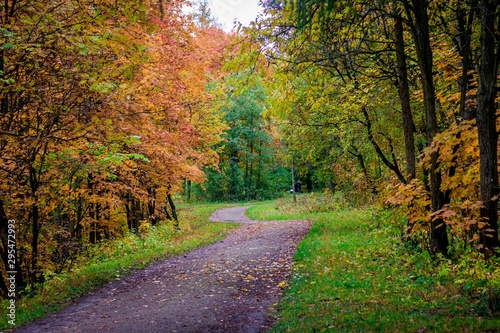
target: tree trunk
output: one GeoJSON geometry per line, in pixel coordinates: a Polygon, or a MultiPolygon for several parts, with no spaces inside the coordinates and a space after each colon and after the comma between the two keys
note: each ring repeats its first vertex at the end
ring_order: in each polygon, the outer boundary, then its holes
{"type": "MultiPolygon", "coordinates": [[[[433,61],[432,50],[430,42],[428,10],[428,0],[411,0],[411,4],[406,0],[402,0],[409,18],[410,26],[415,43],[423,90],[426,125],[426,134],[427,144],[429,147],[438,131],[436,109],[436,101],[433,77],[433,61]]],[[[433,152],[430,156],[430,167],[429,171],[431,203],[431,211],[435,212],[443,208],[444,202],[444,195],[440,189],[441,183],[441,176],[438,166],[438,152],[433,152]]],[[[430,230],[430,250],[431,254],[442,254],[446,256],[449,243],[447,235],[446,225],[441,218],[436,218],[431,221],[430,230]]]]}
{"type": "Polygon", "coordinates": [[[469,72],[473,69],[471,49],[471,40],[474,17],[475,10],[471,9],[477,5],[477,0],[472,0],[467,12],[461,5],[457,10],[457,28],[459,33],[457,46],[462,59],[462,73],[459,79],[460,105],[459,113],[463,120],[471,120],[476,118],[477,109],[473,102],[476,96],[471,96],[470,92],[473,87],[471,86],[473,77],[469,72]]]}
{"type": "Polygon", "coordinates": [[[186,178],[185,187],[185,194],[186,202],[190,202],[191,200],[191,180],[187,180],[186,178]]]}
{"type": "Polygon", "coordinates": [[[167,197],[169,205],[171,209],[172,215],[174,222],[174,227],[176,230],[180,230],[180,226],[179,223],[175,205],[171,196],[171,194],[168,194],[167,197]]]}
{"type": "Polygon", "coordinates": [[[149,196],[147,206],[148,219],[151,223],[153,226],[157,224],[158,220],[158,218],[156,214],[156,190],[154,186],[152,187],[148,187],[147,189],[149,196]]]}
{"type": "Polygon", "coordinates": [[[171,220],[172,220],[172,218],[170,214],[166,205],[163,205],[162,207],[164,211],[166,219],[171,220]]]}
{"type": "Polygon", "coordinates": [[[159,0],[159,7],[160,15],[160,19],[163,21],[165,14],[164,6],[163,1],[163,0],[159,0]]]}
{"type": "Polygon", "coordinates": [[[333,179],[329,179],[327,183],[327,186],[330,191],[331,191],[332,195],[336,193],[335,192],[336,185],[334,181],[331,180],[333,179]]]}
{"type": "Polygon", "coordinates": [[[37,200],[36,195],[39,185],[37,178],[37,170],[31,166],[29,170],[29,174],[31,193],[33,199],[33,203],[30,208],[29,216],[31,220],[32,233],[31,246],[31,268],[29,276],[29,282],[31,286],[35,285],[38,279],[37,275],[38,267],[38,241],[40,229],[39,220],[39,210],[37,204],[37,200]]]}
{"type": "Polygon", "coordinates": [[[38,207],[35,202],[31,207],[31,212],[30,212],[32,223],[32,231],[31,252],[32,250],[31,259],[31,270],[29,279],[31,286],[35,285],[38,279],[37,275],[38,267],[38,241],[40,228],[39,223],[39,214],[38,207]]]}
{"type": "Polygon", "coordinates": [[[500,1],[496,0],[480,0],[481,35],[481,58],[479,70],[479,80],[477,102],[478,102],[477,121],[480,155],[480,199],[484,205],[480,210],[481,221],[487,224],[480,227],[481,244],[488,253],[499,247],[498,230],[498,203],[499,187],[497,150],[498,146],[498,134],[496,128],[496,109],[495,100],[497,93],[496,83],[498,72],[498,66],[500,51],[495,49],[500,45],[495,36],[495,23],[498,13],[500,1]]]}
{"type": "MultiPolygon", "coordinates": [[[[398,80],[398,90],[401,106],[402,125],[403,129],[405,144],[406,174],[406,182],[409,183],[415,178],[416,174],[415,146],[414,137],[414,125],[411,108],[407,66],[404,39],[403,21],[399,12],[396,12],[394,18],[394,26],[395,40],[398,80]]],[[[408,218],[407,225],[407,230],[405,240],[407,242],[412,242],[411,235],[411,231],[413,228],[413,224],[408,218]]],[[[408,207],[410,210],[411,206],[408,207]]]]}
{"type": "MultiPolygon", "coordinates": [[[[365,120],[364,124],[367,130],[367,135],[370,142],[374,148],[377,154],[381,160],[389,169],[393,171],[400,181],[404,184],[408,183],[407,182],[398,165],[395,157],[393,154],[393,162],[389,161],[375,139],[373,133],[371,120],[365,107],[363,107],[362,110],[365,120]]],[[[390,145],[391,149],[392,151],[392,145],[390,145]]],[[[363,165],[364,167],[364,162],[363,165]]],[[[367,176],[367,171],[366,174],[367,176]]]]}
{"type": "Polygon", "coordinates": [[[372,193],[375,195],[377,194],[377,189],[372,180],[369,173],[365,163],[363,155],[359,152],[358,148],[352,144],[351,145],[352,152],[351,150],[346,151],[351,155],[356,158],[363,174],[370,188],[372,193]]]}
{"type": "Polygon", "coordinates": [[[71,232],[72,239],[74,237],[80,241],[82,240],[82,231],[83,227],[81,222],[82,222],[84,216],[84,212],[82,198],[80,195],[76,200],[76,205],[77,209],[76,210],[76,220],[71,232]]]}
{"type": "Polygon", "coordinates": [[[401,105],[402,122],[405,142],[406,172],[406,181],[409,182],[415,177],[416,173],[415,151],[414,136],[413,134],[414,126],[411,109],[407,68],[403,30],[403,22],[401,17],[397,14],[395,15],[394,22],[395,41],[396,49],[396,53],[398,72],[398,89],[401,105]]]}
{"type": "Polygon", "coordinates": [[[292,186],[293,202],[296,203],[297,201],[295,190],[295,173],[294,158],[292,157],[291,173],[292,179],[292,186]]]}

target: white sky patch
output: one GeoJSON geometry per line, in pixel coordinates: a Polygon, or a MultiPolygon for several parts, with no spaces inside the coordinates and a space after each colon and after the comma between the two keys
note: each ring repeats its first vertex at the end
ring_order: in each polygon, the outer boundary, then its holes
{"type": "Polygon", "coordinates": [[[258,5],[259,0],[211,0],[211,10],[212,14],[223,27],[225,31],[230,31],[235,27],[234,21],[241,22],[243,26],[248,26],[250,22],[255,20],[259,12],[262,8],[258,5]]]}

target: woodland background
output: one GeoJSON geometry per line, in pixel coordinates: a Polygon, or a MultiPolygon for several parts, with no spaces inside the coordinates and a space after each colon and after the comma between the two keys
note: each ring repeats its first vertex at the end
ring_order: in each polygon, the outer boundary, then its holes
{"type": "MultiPolygon", "coordinates": [[[[292,173],[308,191],[321,190],[354,206],[377,204],[405,220],[400,239],[414,250],[454,259],[476,252],[484,261],[495,255],[498,245],[498,125],[497,82],[500,57],[500,3],[495,0],[262,1],[263,13],[248,27],[240,27],[233,33],[224,32],[212,17],[206,0],[195,4],[194,14],[186,14],[184,0],[135,0],[62,0],[58,1],[6,0],[2,5],[0,33],[0,253],[4,278],[8,260],[7,220],[16,220],[17,284],[22,296],[57,274],[70,270],[79,254],[96,243],[134,233],[139,235],[144,228],[167,222],[179,228],[175,200],[243,201],[267,199],[286,194],[292,186],[292,173]]],[[[0,295],[7,297],[6,281],[0,278],[0,295]]]]}

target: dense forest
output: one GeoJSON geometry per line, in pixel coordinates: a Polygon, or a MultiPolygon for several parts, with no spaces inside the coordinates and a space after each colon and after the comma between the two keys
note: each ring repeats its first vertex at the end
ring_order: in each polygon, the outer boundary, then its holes
{"type": "Polygon", "coordinates": [[[406,241],[423,245],[431,254],[447,256],[458,255],[472,248],[490,256],[498,247],[498,151],[497,82],[500,53],[500,3],[496,1],[460,1],[401,0],[397,1],[267,1],[265,14],[248,33],[248,38],[259,45],[253,57],[264,56],[273,67],[272,78],[273,88],[280,92],[274,94],[271,111],[285,121],[289,139],[289,152],[300,156],[301,163],[307,163],[322,175],[332,188],[339,187],[364,197],[369,193],[380,199],[379,204],[398,206],[407,217],[406,241]]]}
{"type": "MultiPolygon", "coordinates": [[[[130,230],[137,231],[141,223],[155,224],[163,219],[177,220],[173,195],[181,190],[185,180],[199,182],[203,179],[202,169],[218,162],[213,146],[219,141],[223,127],[221,114],[207,106],[210,97],[205,85],[218,75],[229,36],[216,27],[197,24],[182,11],[183,1],[30,1],[5,1],[2,6],[0,71],[1,79],[1,135],[0,139],[1,159],[0,235],[2,246],[3,271],[7,269],[8,255],[7,228],[8,220],[15,220],[17,252],[16,268],[7,270],[18,272],[16,284],[20,290],[26,286],[34,286],[48,275],[68,269],[74,256],[85,246],[107,238],[119,237],[130,230]]],[[[6,285],[1,278],[0,289],[5,297],[6,285]]]]}
{"type": "MultiPolygon", "coordinates": [[[[71,269],[74,258],[85,248],[103,240],[139,232],[141,224],[177,223],[176,200],[242,201],[268,199],[289,193],[293,179],[302,181],[304,190],[324,190],[327,195],[344,195],[352,205],[375,204],[404,216],[406,223],[401,240],[437,256],[456,257],[474,250],[488,258],[498,249],[498,122],[497,83],[500,54],[500,0],[461,0],[261,1],[263,11],[249,27],[238,26],[232,34],[223,31],[211,14],[207,1],[196,2],[188,15],[184,0],[59,0],[5,0],[1,6],[0,46],[0,249],[2,277],[6,271],[15,271],[18,289],[33,288],[51,276],[71,269]],[[9,267],[9,225],[15,220],[17,249],[14,268],[9,267]]],[[[4,278],[0,279],[0,295],[6,298],[8,287],[4,278]]]]}

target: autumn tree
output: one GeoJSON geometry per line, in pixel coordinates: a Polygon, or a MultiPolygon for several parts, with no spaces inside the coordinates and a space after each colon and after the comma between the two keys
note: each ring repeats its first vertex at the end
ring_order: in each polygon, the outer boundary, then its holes
{"type": "MultiPolygon", "coordinates": [[[[1,58],[2,88],[1,92],[2,106],[2,171],[3,203],[2,222],[8,217],[18,221],[20,243],[26,242],[30,244],[28,253],[19,253],[19,259],[25,258],[26,262],[20,262],[29,272],[23,277],[18,269],[18,286],[36,283],[40,278],[39,261],[46,258],[38,247],[42,228],[49,224],[53,193],[50,184],[57,180],[58,175],[47,161],[53,152],[79,140],[88,130],[87,125],[92,122],[92,114],[101,100],[97,91],[107,85],[97,75],[102,68],[112,63],[114,54],[108,43],[120,35],[119,28],[106,37],[97,33],[109,14],[122,15],[121,9],[105,2],[95,6],[77,5],[67,2],[56,3],[32,2],[25,4],[14,1],[6,1],[3,5],[2,27],[3,43],[1,58]],[[95,71],[88,71],[97,54],[101,55],[95,71]],[[94,14],[102,12],[102,16],[94,14]]],[[[6,226],[3,222],[1,229],[5,231],[6,226]]]]}
{"type": "MultiPolygon", "coordinates": [[[[403,0],[376,2],[301,1],[265,2],[269,15],[254,24],[265,34],[253,37],[263,45],[262,52],[281,74],[272,83],[286,98],[278,98],[274,110],[299,131],[307,133],[304,128],[311,127],[320,137],[307,136],[308,140],[316,140],[316,147],[322,147],[329,141],[330,146],[319,149],[324,156],[356,157],[367,179],[377,179],[376,165],[381,162],[400,183],[389,195],[389,202],[405,205],[408,216],[408,234],[426,233],[427,249],[433,254],[449,255],[449,232],[466,246],[483,247],[486,241],[498,242],[495,222],[487,224],[486,211],[497,211],[495,185],[480,200],[478,177],[472,177],[482,168],[489,169],[487,177],[495,183],[495,162],[486,167],[486,157],[479,163],[479,151],[498,151],[492,145],[497,142],[493,125],[485,132],[486,125],[475,124],[476,109],[481,99],[485,104],[487,92],[496,93],[492,79],[498,72],[495,47],[483,48],[479,42],[494,41],[493,36],[478,38],[487,30],[492,32],[499,4],[464,1],[446,3],[403,0]],[[481,78],[480,72],[487,64],[491,79],[481,78]],[[477,139],[478,130],[488,144],[481,149],[477,139]],[[308,83],[299,88],[294,77],[307,78],[308,83]],[[401,123],[393,123],[396,108],[400,113],[401,123]],[[479,201],[491,203],[492,207],[479,209],[479,201]],[[477,95],[480,80],[489,84],[482,85],[481,96],[477,95]],[[406,171],[401,168],[401,156],[405,156],[406,171]],[[394,83],[398,91],[390,90],[394,83]],[[374,153],[377,158],[370,161],[374,153]]],[[[496,106],[491,105],[487,120],[495,118],[496,106]]],[[[489,162],[497,160],[497,156],[489,155],[489,162]]],[[[497,245],[488,245],[489,250],[497,245]]]]}
{"type": "MultiPolygon", "coordinates": [[[[35,285],[48,275],[68,269],[72,259],[84,245],[138,230],[141,223],[156,223],[164,219],[177,219],[172,195],[181,190],[181,183],[186,179],[199,182],[203,180],[202,168],[216,163],[218,155],[210,148],[220,140],[220,118],[206,106],[209,96],[205,89],[208,74],[221,66],[224,36],[210,34],[196,27],[182,11],[183,1],[160,2],[64,1],[56,3],[37,1],[26,3],[7,1],[2,6],[2,45],[0,57],[0,88],[1,110],[0,127],[1,170],[0,223],[1,254],[6,271],[6,229],[8,219],[16,220],[18,249],[18,286],[35,285]]],[[[5,282],[0,287],[5,296],[5,282]]]]}
{"type": "MultiPolygon", "coordinates": [[[[407,79],[403,76],[407,67],[401,68],[398,74],[395,70],[396,54],[393,46],[395,38],[390,27],[384,19],[391,16],[386,12],[391,6],[380,7],[359,3],[346,5],[342,3],[312,3],[309,7],[300,2],[290,4],[290,8],[284,7],[275,9],[271,3],[268,7],[274,18],[260,24],[269,27],[269,41],[273,46],[267,54],[272,59],[281,64],[284,71],[301,75],[305,73],[328,78],[330,85],[321,97],[321,92],[309,101],[310,114],[324,107],[323,116],[316,117],[315,126],[346,128],[345,122],[355,125],[355,136],[364,132],[365,142],[371,145],[379,160],[404,183],[408,181],[406,172],[402,169],[399,161],[401,152],[397,151],[394,143],[402,138],[376,125],[381,114],[373,115],[371,110],[375,110],[378,101],[370,102],[366,93],[370,85],[385,82],[389,84],[379,94],[389,96],[395,92],[390,90],[394,81],[401,80],[400,95],[409,96],[407,79]],[[327,94],[335,89],[334,98],[339,98],[335,104],[327,94]],[[364,105],[363,109],[357,106],[364,105]]],[[[404,134],[407,148],[406,153],[410,178],[414,175],[415,152],[413,138],[414,127],[408,99],[403,119],[406,123],[404,134]]],[[[346,149],[359,162],[364,174],[368,174],[365,162],[366,158],[358,154],[363,150],[355,149],[356,152],[346,149]]],[[[357,141],[345,136],[344,141],[350,143],[357,141]]],[[[289,105],[290,110],[298,109],[296,105],[289,105]]],[[[405,57],[398,57],[402,62],[405,57]]],[[[397,101],[391,96],[390,101],[397,101]]],[[[372,185],[374,180],[368,180],[372,185]]]]}

